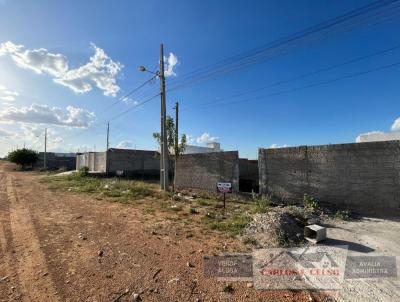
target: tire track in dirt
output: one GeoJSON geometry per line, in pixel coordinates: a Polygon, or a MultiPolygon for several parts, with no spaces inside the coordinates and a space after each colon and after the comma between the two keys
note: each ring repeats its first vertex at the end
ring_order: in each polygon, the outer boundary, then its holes
{"type": "Polygon", "coordinates": [[[10,299],[18,300],[20,296],[19,292],[19,279],[16,273],[15,261],[13,259],[14,255],[13,254],[14,250],[12,245],[13,239],[11,230],[9,210],[9,201],[7,197],[6,186],[6,176],[0,172],[0,281],[0,301],[6,301],[10,299]]]}
{"type": "Polygon", "coordinates": [[[59,301],[51,276],[48,273],[48,269],[45,257],[41,249],[40,243],[34,228],[28,208],[20,201],[15,186],[15,180],[13,175],[6,175],[6,185],[7,197],[9,201],[10,223],[13,240],[12,244],[14,248],[16,257],[13,259],[17,273],[19,277],[19,283],[21,294],[22,301],[59,301]]]}

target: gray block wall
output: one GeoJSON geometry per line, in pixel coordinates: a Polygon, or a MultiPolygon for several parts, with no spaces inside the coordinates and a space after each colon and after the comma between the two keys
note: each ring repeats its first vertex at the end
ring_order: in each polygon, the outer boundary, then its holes
{"type": "MultiPolygon", "coordinates": [[[[47,152],[46,155],[46,159],[47,169],[52,170],[62,169],[67,170],[74,170],[76,165],[76,157],[72,156],[57,156],[57,154],[52,152],[47,152]]],[[[40,169],[44,167],[44,152],[40,152],[38,160],[34,166],[35,169],[40,169]]]]}
{"type": "MultiPolygon", "coordinates": [[[[160,154],[156,151],[120,149],[111,148],[106,152],[90,152],[79,154],[77,154],[76,161],[76,169],[78,169],[85,166],[89,168],[89,171],[96,172],[102,172],[113,175],[118,171],[123,171],[123,175],[128,176],[151,178],[159,177],[160,173],[160,154]]],[[[174,161],[170,159],[169,164],[170,179],[172,179],[172,174],[174,170],[174,161]]]]}
{"type": "Polygon", "coordinates": [[[157,151],[137,150],[120,149],[110,148],[107,153],[107,173],[114,173],[119,170],[120,171],[124,171],[124,174],[135,176],[158,177],[160,172],[160,156],[157,151]]]}
{"type": "Polygon", "coordinates": [[[182,155],[177,162],[176,171],[176,176],[175,184],[176,188],[181,189],[193,188],[211,191],[216,191],[216,182],[232,182],[233,190],[238,192],[239,188],[239,159],[237,151],[230,151],[228,152],[217,152],[182,155]]]}
{"type": "Polygon", "coordinates": [[[88,167],[89,171],[100,172],[106,172],[106,152],[89,152],[85,153],[77,154],[76,159],[76,169],[78,170],[83,167],[88,167]]]}
{"type": "Polygon", "coordinates": [[[259,155],[260,193],[272,193],[283,199],[300,202],[305,192],[323,203],[330,204],[338,208],[349,209],[361,213],[379,215],[400,215],[400,141],[386,141],[384,142],[376,142],[296,147],[290,148],[267,149],[259,148],[259,155]]]}

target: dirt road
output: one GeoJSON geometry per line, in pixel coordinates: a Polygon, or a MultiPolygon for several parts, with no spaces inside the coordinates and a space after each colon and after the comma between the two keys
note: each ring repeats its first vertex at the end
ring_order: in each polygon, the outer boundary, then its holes
{"type": "Polygon", "coordinates": [[[97,200],[85,194],[67,194],[48,190],[45,184],[38,183],[39,177],[30,173],[16,172],[10,164],[0,162],[0,301],[132,301],[131,293],[139,293],[144,301],[311,301],[310,294],[306,292],[285,291],[281,292],[260,292],[247,287],[246,283],[234,283],[234,290],[231,294],[222,291],[224,283],[203,277],[203,255],[212,253],[217,245],[230,244],[217,237],[194,231],[193,236],[185,236],[183,232],[149,231],[155,223],[134,206],[97,200]]]}

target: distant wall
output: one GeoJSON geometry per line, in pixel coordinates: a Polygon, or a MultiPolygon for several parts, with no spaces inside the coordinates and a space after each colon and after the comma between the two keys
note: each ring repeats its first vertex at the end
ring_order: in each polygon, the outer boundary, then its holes
{"type": "MultiPolygon", "coordinates": [[[[62,169],[65,170],[74,170],[76,165],[76,158],[74,155],[70,154],[66,156],[65,157],[63,153],[59,153],[47,152],[46,155],[46,165],[47,169],[52,170],[62,169]]],[[[44,152],[40,152],[39,154],[39,158],[35,165],[35,168],[40,169],[44,167],[44,152]]]]}
{"type": "Polygon", "coordinates": [[[340,208],[350,209],[361,213],[372,214],[378,214],[399,215],[400,207],[400,141],[387,141],[383,142],[376,142],[330,145],[314,146],[305,146],[289,148],[267,149],[259,149],[259,159],[260,193],[270,192],[284,199],[300,200],[305,192],[322,202],[330,204],[340,208]]]}
{"type": "Polygon", "coordinates": [[[239,190],[239,160],[237,151],[230,151],[228,152],[219,152],[195,154],[190,154],[182,155],[177,162],[175,186],[179,189],[192,188],[207,190],[212,191],[216,191],[216,183],[221,181],[232,182],[234,192],[239,190]]]}
{"type": "Polygon", "coordinates": [[[88,153],[77,154],[76,159],[76,168],[77,170],[85,166],[89,168],[89,171],[104,172],[106,172],[106,156],[107,158],[106,152],[86,152],[88,153]]]}
{"type": "Polygon", "coordinates": [[[157,151],[137,150],[119,149],[115,149],[113,148],[108,150],[107,157],[107,173],[114,173],[117,171],[124,171],[124,175],[143,177],[158,177],[160,174],[160,156],[157,151]]]}
{"type": "Polygon", "coordinates": [[[245,192],[249,192],[253,191],[258,192],[259,188],[259,175],[258,160],[251,160],[240,158],[239,161],[239,185],[240,191],[245,192]]]}

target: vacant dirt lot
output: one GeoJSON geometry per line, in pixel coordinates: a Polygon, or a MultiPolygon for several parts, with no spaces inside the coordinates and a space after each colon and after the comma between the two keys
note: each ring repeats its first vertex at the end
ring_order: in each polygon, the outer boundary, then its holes
{"type": "Polygon", "coordinates": [[[49,191],[46,184],[39,182],[40,176],[30,173],[14,171],[12,165],[0,161],[0,301],[132,301],[131,293],[138,293],[144,301],[312,301],[310,293],[289,291],[277,292],[260,292],[248,287],[246,283],[233,283],[234,291],[229,293],[222,291],[225,284],[203,276],[203,255],[238,250],[245,248],[235,239],[220,235],[215,232],[204,231],[204,227],[196,224],[188,225],[174,218],[174,212],[158,212],[142,206],[148,201],[144,199],[140,206],[98,200],[87,194],[66,193],[49,191]]]}

